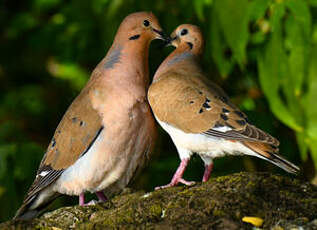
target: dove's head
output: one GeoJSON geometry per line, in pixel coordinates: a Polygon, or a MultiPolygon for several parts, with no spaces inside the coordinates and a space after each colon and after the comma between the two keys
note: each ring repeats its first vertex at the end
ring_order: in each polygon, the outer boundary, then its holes
{"type": "Polygon", "coordinates": [[[133,13],[127,16],[121,23],[119,28],[115,39],[125,42],[126,41],[138,41],[149,42],[155,39],[159,39],[166,40],[167,38],[163,32],[156,16],[151,12],[136,12],[138,13],[133,13]]]}
{"type": "Polygon", "coordinates": [[[194,53],[199,54],[201,54],[203,50],[204,46],[204,39],[201,31],[198,26],[193,25],[189,24],[182,24],[176,28],[170,36],[171,38],[170,43],[177,48],[189,49],[190,50],[194,53]]]}

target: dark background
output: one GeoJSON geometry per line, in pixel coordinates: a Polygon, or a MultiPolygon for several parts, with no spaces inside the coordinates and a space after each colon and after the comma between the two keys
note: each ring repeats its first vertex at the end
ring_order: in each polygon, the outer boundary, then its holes
{"type": "MultiPolygon", "coordinates": [[[[298,177],[316,182],[314,167],[317,163],[317,107],[315,102],[317,95],[317,0],[253,0],[197,0],[193,1],[179,0],[139,0],[90,0],[36,0],[16,1],[2,0],[0,6],[0,203],[0,221],[6,220],[14,215],[34,177],[41,159],[58,123],[69,105],[88,79],[90,73],[103,57],[110,46],[119,24],[127,14],[137,11],[152,11],[159,19],[166,32],[171,33],[179,24],[188,23],[199,25],[206,36],[206,49],[203,62],[211,80],[222,86],[232,99],[249,117],[250,121],[279,139],[281,143],[280,153],[303,169],[298,177]]],[[[155,154],[147,167],[136,180],[133,187],[151,191],[155,186],[168,183],[179,163],[178,155],[172,142],[164,131],[160,129],[155,154]]],[[[262,160],[249,157],[226,157],[215,161],[213,177],[241,171],[273,171],[284,175],[283,171],[262,160]]],[[[160,49],[160,42],[156,41],[151,44],[150,55],[150,68],[152,77],[156,69],[172,48],[160,49]]],[[[199,157],[194,156],[185,174],[185,179],[200,181],[204,170],[203,164],[199,157]]],[[[63,205],[76,204],[77,198],[68,199],[62,198],[55,202],[53,208],[63,205]]]]}

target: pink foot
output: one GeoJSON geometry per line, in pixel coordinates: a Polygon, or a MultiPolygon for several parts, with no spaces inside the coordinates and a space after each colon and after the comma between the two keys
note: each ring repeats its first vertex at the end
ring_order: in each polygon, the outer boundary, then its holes
{"type": "Polygon", "coordinates": [[[189,161],[189,157],[188,159],[182,159],[180,164],[173,177],[170,183],[166,185],[162,186],[159,186],[154,189],[157,190],[161,189],[175,186],[179,183],[185,184],[185,185],[189,186],[194,184],[196,182],[192,181],[186,181],[186,180],[182,178],[186,168],[189,161]]]}
{"type": "Polygon", "coordinates": [[[209,180],[211,173],[213,169],[213,163],[212,163],[208,165],[205,165],[205,169],[203,177],[202,182],[205,182],[209,180]]]}
{"type": "Polygon", "coordinates": [[[98,191],[97,193],[96,191],[96,194],[99,200],[99,202],[106,202],[107,200],[107,199],[103,192],[102,191],[98,191]]]}
{"type": "Polygon", "coordinates": [[[107,201],[107,199],[102,191],[98,191],[100,192],[96,192],[97,197],[99,198],[99,201],[91,200],[90,202],[86,203],[85,204],[85,200],[84,193],[80,194],[79,199],[79,205],[82,206],[87,206],[94,205],[98,203],[107,201]]]}

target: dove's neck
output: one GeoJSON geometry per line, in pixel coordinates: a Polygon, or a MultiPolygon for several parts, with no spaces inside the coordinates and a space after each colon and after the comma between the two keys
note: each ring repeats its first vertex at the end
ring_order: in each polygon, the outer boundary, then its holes
{"type": "Polygon", "coordinates": [[[154,82],[160,80],[162,76],[163,78],[165,73],[173,71],[173,72],[178,73],[183,73],[194,72],[196,71],[201,72],[201,68],[199,63],[200,55],[198,55],[194,53],[189,49],[181,49],[181,47],[178,47],[167,57],[159,67],[154,76],[153,81],[154,82]]]}
{"type": "Polygon", "coordinates": [[[106,56],[100,63],[97,68],[102,72],[101,76],[107,81],[112,81],[117,83],[115,84],[136,85],[144,88],[148,88],[149,80],[148,54],[149,50],[150,40],[145,38],[140,37],[140,40],[134,40],[123,42],[118,44],[114,43],[108,52],[106,56]]]}

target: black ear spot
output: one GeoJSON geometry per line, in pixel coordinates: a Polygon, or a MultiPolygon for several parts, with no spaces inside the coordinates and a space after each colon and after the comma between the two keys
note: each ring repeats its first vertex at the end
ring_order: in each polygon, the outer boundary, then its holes
{"type": "Polygon", "coordinates": [[[187,43],[191,50],[193,48],[193,44],[191,42],[187,42],[187,43]]]}
{"type": "Polygon", "coordinates": [[[133,36],[132,36],[128,39],[131,40],[136,40],[141,36],[138,34],[133,36]]]}

